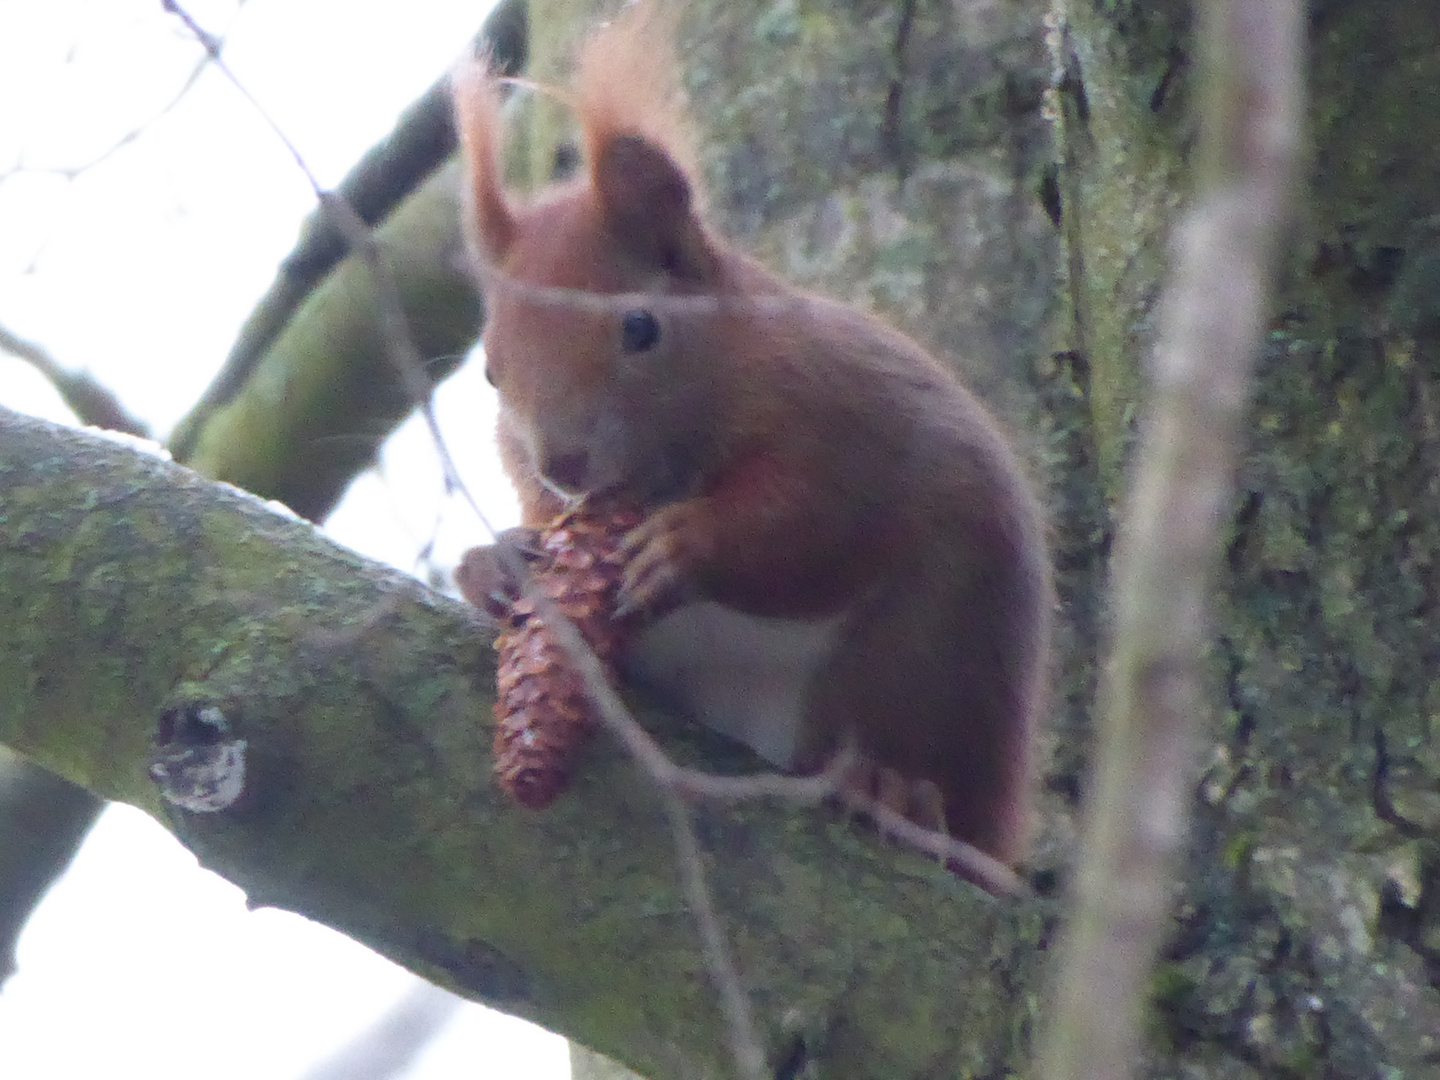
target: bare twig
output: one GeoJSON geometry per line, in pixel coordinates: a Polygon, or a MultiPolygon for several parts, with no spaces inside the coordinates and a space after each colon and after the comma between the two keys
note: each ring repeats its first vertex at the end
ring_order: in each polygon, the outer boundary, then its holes
{"type": "Polygon", "coordinates": [[[1173,271],[1164,299],[1153,363],[1152,402],[1144,422],[1114,562],[1115,647],[1102,684],[1098,762],[1080,854],[1075,907],[1063,946],[1055,1015],[1042,1049],[1041,1074],[1047,1080],[1093,1080],[1130,1076],[1139,1045],[1139,1023],[1149,967],[1165,929],[1172,862],[1186,830],[1198,724],[1206,711],[1202,692],[1208,599],[1222,528],[1233,499],[1233,478],[1252,369],[1264,331],[1269,292],[1300,147],[1303,10],[1300,0],[1209,0],[1200,6],[1204,85],[1200,171],[1193,204],[1176,231],[1173,271]]]}
{"type": "MultiPolygon", "coordinates": [[[[823,771],[807,776],[789,776],[773,772],[736,776],[697,771],[669,762],[663,781],[683,798],[719,803],[741,802],[759,799],[770,799],[802,805],[811,805],[842,794],[844,780],[858,760],[857,748],[852,740],[840,748],[823,771]]],[[[649,740],[642,728],[640,735],[649,740]]]]}
{"type": "Polygon", "coordinates": [[[67,369],[44,348],[0,326],[0,349],[28,363],[52,384],[69,408],[83,423],[149,438],[148,426],[128,412],[113,392],[85,372],[77,372],[67,369]]]}
{"type": "Polygon", "coordinates": [[[95,169],[121,150],[143,136],[150,127],[170,113],[181,103],[202,74],[209,61],[207,57],[200,60],[185,78],[170,100],[160,107],[144,121],[131,128],[116,139],[111,144],[82,164],[63,168],[22,166],[25,171],[58,175],[71,180],[76,179],[88,171],[95,169]]]}
{"type": "MultiPolygon", "coordinates": [[[[700,774],[676,766],[635,720],[609,680],[605,667],[575,626],[534,582],[522,557],[502,543],[496,550],[507,572],[515,576],[572,665],[581,676],[606,729],[616,736],[657,785],[672,827],[681,880],[699,932],[708,970],[720,996],[730,1033],[732,1053],[746,1080],[765,1080],[764,1053],[757,1036],[755,1021],[727,940],[720,925],[706,880],[703,860],[688,809],[677,790],[681,775],[697,778],[700,774]]],[[[723,776],[706,779],[724,781],[723,776]]]]}
{"type": "Polygon", "coordinates": [[[672,314],[712,315],[738,308],[758,314],[785,313],[814,303],[802,295],[746,293],[742,295],[707,294],[603,293],[567,286],[542,285],[517,279],[492,266],[480,265],[479,270],[486,291],[505,292],[522,298],[526,304],[538,307],[553,307],[599,314],[618,314],[642,303],[650,310],[672,314]]]}
{"type": "MultiPolygon", "coordinates": [[[[162,0],[163,8],[179,17],[206,51],[214,65],[248,103],[290,155],[314,193],[321,206],[350,248],[359,254],[375,277],[381,328],[393,366],[409,396],[421,412],[442,461],[448,492],[464,488],[442,437],[434,411],[430,384],[425,375],[425,362],[410,333],[399,290],[389,264],[376,244],[370,226],[344,197],[323,187],[299,150],[223,59],[220,39],[204,30],[176,0],[162,0]]],[[[492,537],[497,534],[467,492],[466,497],[492,537]]]]}
{"type": "Polygon", "coordinates": [[[196,64],[169,100],[146,119],[130,128],[97,153],[80,165],[58,166],[33,165],[26,162],[22,156],[17,163],[0,173],[0,182],[15,176],[26,175],[56,176],[68,180],[74,180],[99,166],[121,150],[139,139],[158,121],[175,109],[189,92],[210,61],[208,54],[196,64]]]}
{"type": "Polygon", "coordinates": [[[671,823],[682,882],[701,939],[708,970],[720,996],[730,1030],[730,1051],[744,1080],[766,1080],[769,1073],[749,1002],[705,877],[704,859],[687,806],[665,788],[665,805],[671,823]]]}
{"type": "Polygon", "coordinates": [[[1030,886],[1008,866],[972,845],[941,832],[925,828],[872,797],[843,788],[837,795],[845,806],[873,821],[883,834],[915,849],[935,856],[961,872],[969,880],[996,896],[1022,896],[1030,893],[1030,886]]]}
{"type": "MultiPolygon", "coordinates": [[[[283,352],[287,328],[304,319],[302,309],[324,280],[339,269],[350,248],[324,208],[318,206],[301,223],[295,245],[282,261],[272,282],[246,316],[215,378],[169,435],[168,445],[176,460],[186,462],[198,448],[214,417],[232,400],[245,397],[255,372],[278,351],[283,352]]],[[[367,223],[376,229],[426,199],[433,178],[442,173],[456,146],[448,72],[440,77],[401,113],[393,130],[363,154],[334,187],[367,223]]],[[[475,41],[480,42],[497,71],[514,72],[524,61],[527,39],[525,0],[500,0],[485,18],[475,41]]],[[[434,381],[437,365],[446,372],[462,359],[471,342],[449,346],[453,355],[432,357],[428,371],[434,381]]],[[[443,257],[446,268],[452,270],[453,253],[443,257]]],[[[373,439],[360,438],[359,446],[373,446],[373,439]]],[[[398,421],[386,411],[385,422],[398,421]]],[[[317,516],[310,510],[301,510],[305,516],[317,516]]]]}

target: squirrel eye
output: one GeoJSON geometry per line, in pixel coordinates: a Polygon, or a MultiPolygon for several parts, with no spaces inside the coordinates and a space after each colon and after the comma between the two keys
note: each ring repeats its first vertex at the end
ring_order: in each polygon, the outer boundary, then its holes
{"type": "Polygon", "coordinates": [[[632,309],[624,314],[622,321],[622,346],[626,352],[641,352],[650,349],[658,342],[660,335],[660,327],[654,315],[643,309],[632,309]]]}

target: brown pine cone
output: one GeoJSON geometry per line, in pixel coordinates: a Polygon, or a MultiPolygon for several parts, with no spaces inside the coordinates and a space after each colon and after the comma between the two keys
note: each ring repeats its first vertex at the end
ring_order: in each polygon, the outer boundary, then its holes
{"type": "MultiPolygon", "coordinates": [[[[498,655],[493,768],[500,784],[519,804],[533,810],[548,806],[568,785],[572,766],[583,744],[598,725],[597,713],[581,678],[535,608],[533,601],[522,593],[503,611],[504,627],[494,642],[498,655]]],[[[562,515],[540,530],[533,550],[526,553],[531,581],[571,620],[611,674],[631,624],[614,618],[617,591],[624,563],[619,547],[626,533],[642,520],[639,512],[583,506],[562,515]]],[[[494,609],[494,599],[475,597],[462,576],[462,588],[472,601],[494,609]]],[[[460,570],[467,571],[475,554],[470,552],[460,570]]]]}

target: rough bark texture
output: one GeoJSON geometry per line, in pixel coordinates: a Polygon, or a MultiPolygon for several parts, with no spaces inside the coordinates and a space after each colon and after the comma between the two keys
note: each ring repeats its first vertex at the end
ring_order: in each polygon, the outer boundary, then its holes
{"type": "MultiPolygon", "coordinates": [[[[544,814],[516,809],[491,782],[488,755],[493,660],[472,610],[346,552],[251,497],[106,440],[0,411],[0,679],[0,742],[101,795],[134,803],[164,819],[206,864],[246,888],[253,903],[281,905],[341,929],[446,986],[562,1031],[658,1077],[732,1076],[721,1016],[678,879],[671,838],[657,795],[618,749],[599,739],[569,794],[544,814]],[[224,720],[226,741],[244,740],[245,785],[239,802],[212,813],[186,813],[167,804],[146,768],[161,720],[213,710],[224,720]]],[[[700,836],[714,867],[715,895],[775,1063],[807,1059],[824,1075],[870,1078],[979,1073],[1022,1052],[1025,1003],[957,992],[971,972],[994,968],[1033,986],[1035,920],[958,881],[931,860],[895,851],[832,812],[754,805],[703,812],[700,836]]],[[[750,761],[712,738],[660,725],[681,758],[730,769],[750,761]]]]}
{"type": "MultiPolygon", "coordinates": [[[[1315,160],[1304,213],[1259,384],[1251,447],[1229,549],[1215,662],[1217,709],[1210,730],[1210,764],[1198,787],[1199,817],[1168,962],[1158,974],[1153,1076],[1423,1077],[1440,1073],[1440,855],[1440,772],[1432,685],[1437,527],[1432,389],[1435,352],[1432,218],[1436,211],[1436,29],[1428,5],[1324,3],[1312,6],[1310,76],[1315,160]]],[[[1186,122],[1188,46],[1184,4],[1074,4],[1069,10],[1064,157],[1072,165],[1064,223],[1077,265],[1075,335],[1091,379],[1095,442],[1101,462],[1116,459],[1126,433],[1107,401],[1127,402],[1149,331],[1150,301],[1191,133],[1186,122]]]]}
{"type": "Polygon", "coordinates": [[[1315,163],[1307,227],[1296,240],[1290,281],[1262,373],[1254,426],[1256,437],[1237,514],[1217,669],[1226,691],[1211,768],[1201,788],[1205,810],[1187,907],[1165,983],[1173,1036],[1192,1053],[1230,1062],[1224,1074],[1372,1077],[1440,1074],[1440,736],[1437,730],[1435,556],[1440,544],[1434,385],[1437,357],[1434,216],[1439,208],[1436,100],[1440,31],[1427,4],[1323,3],[1312,10],[1315,163]]]}

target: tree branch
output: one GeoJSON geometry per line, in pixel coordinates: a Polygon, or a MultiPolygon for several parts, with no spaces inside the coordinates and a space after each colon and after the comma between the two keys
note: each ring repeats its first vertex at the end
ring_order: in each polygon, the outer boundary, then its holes
{"type": "Polygon", "coordinates": [[[52,385],[65,403],[82,423],[145,437],[150,434],[146,425],[127,411],[114,393],[87,373],[69,370],[40,345],[20,336],[0,324],[0,350],[28,363],[52,385]]]}
{"type": "MultiPolygon", "coordinates": [[[[100,437],[0,411],[0,684],[13,689],[0,704],[0,741],[101,794],[134,803],[165,819],[208,865],[245,887],[254,903],[280,904],[343,930],[429,977],[472,997],[570,1034],[651,1076],[733,1075],[722,1010],[709,985],[658,791],[637,781],[627,752],[600,740],[569,794],[543,815],[509,806],[489,779],[489,713],[493,671],[488,638],[472,610],[328,543],[307,524],[279,514],[252,497],[100,437]],[[245,758],[243,791],[229,807],[203,814],[168,805],[148,770],[162,716],[172,743],[197,734],[174,717],[216,717],[245,758]]],[[[697,809],[699,836],[716,871],[714,898],[761,1025],[760,1042],[770,1061],[844,1062],[847,1077],[896,1079],[962,1069],[977,1044],[1014,1058],[1016,995],[1032,968],[1041,921],[1029,902],[1000,905],[921,857],[892,850],[828,812],[749,803],[697,809]]],[[[714,738],[661,723],[670,752],[707,763],[754,764],[714,738]]]]}
{"type": "Polygon", "coordinates": [[[89,792],[31,764],[0,745],[0,834],[6,838],[0,846],[0,985],[15,971],[15,944],[36,903],[69,864],[79,844],[103,806],[89,792]]]}
{"type": "MultiPolygon", "coordinates": [[[[295,247],[247,320],[222,369],[195,407],[177,426],[169,442],[174,456],[210,475],[281,500],[312,521],[324,518],[355,473],[368,466],[382,440],[409,414],[413,403],[386,358],[386,344],[375,316],[375,293],[364,258],[347,254],[347,243],[327,207],[318,207],[303,224],[295,247]]],[[[454,149],[447,80],[440,79],[406,111],[391,134],[363,157],[339,184],[336,192],[373,231],[400,279],[402,298],[432,385],[455,368],[472,347],[480,325],[480,302],[460,251],[457,175],[448,164],[454,149]]],[[[506,0],[492,12],[479,36],[507,69],[521,66],[525,51],[525,0],[506,0]]]]}

